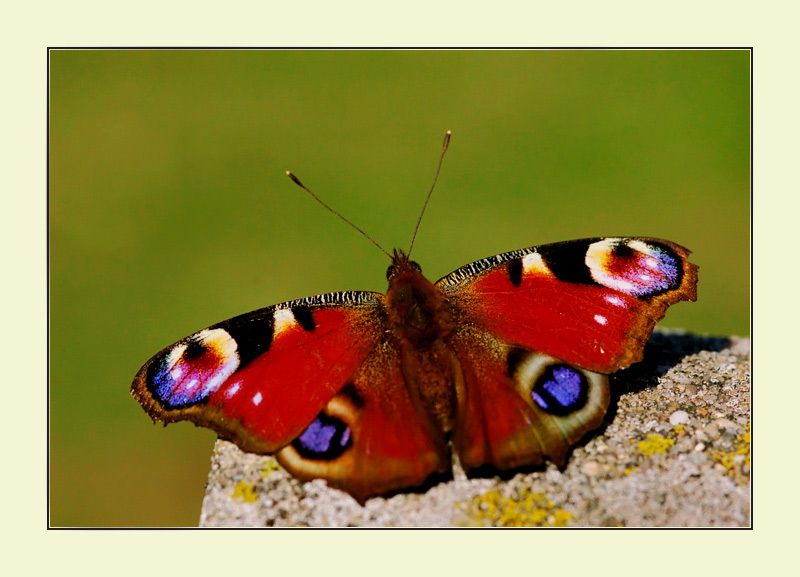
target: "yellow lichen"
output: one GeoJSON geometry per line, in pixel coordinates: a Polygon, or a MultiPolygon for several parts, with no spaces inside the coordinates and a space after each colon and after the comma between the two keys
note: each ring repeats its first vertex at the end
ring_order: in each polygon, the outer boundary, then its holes
{"type": "Polygon", "coordinates": [[[639,441],[637,448],[640,453],[646,456],[650,456],[661,453],[664,453],[676,442],[672,439],[665,438],[661,435],[657,434],[647,434],[647,440],[639,441]]]}
{"type": "Polygon", "coordinates": [[[718,450],[710,450],[709,455],[726,469],[728,474],[734,477],[739,484],[746,484],[749,478],[750,456],[750,422],[745,427],[745,432],[735,438],[733,442],[734,447],[733,450],[724,451],[718,450]]]}
{"type": "Polygon", "coordinates": [[[266,477],[273,472],[282,469],[277,461],[274,457],[268,460],[264,466],[261,471],[262,477],[266,477]]]}
{"type": "Polygon", "coordinates": [[[461,524],[475,524],[485,526],[512,527],[566,527],[570,521],[576,518],[573,514],[563,509],[557,508],[543,493],[534,493],[529,488],[525,488],[515,497],[507,497],[502,495],[498,489],[493,489],[473,499],[466,507],[466,511],[470,518],[461,524]]]}
{"type": "Polygon", "coordinates": [[[232,494],[232,499],[239,499],[243,502],[248,503],[253,503],[257,501],[257,497],[254,485],[243,480],[241,480],[236,485],[232,494]]]}

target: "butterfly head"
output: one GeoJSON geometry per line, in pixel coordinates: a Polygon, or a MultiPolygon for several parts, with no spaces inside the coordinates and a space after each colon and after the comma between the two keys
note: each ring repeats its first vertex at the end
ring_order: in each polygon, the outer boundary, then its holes
{"type": "Polygon", "coordinates": [[[444,306],[443,294],[423,275],[419,264],[409,259],[408,254],[395,248],[392,259],[392,263],[387,270],[388,288],[385,298],[386,308],[392,329],[396,332],[398,340],[409,343],[412,348],[426,346],[448,334],[450,321],[444,306]]]}
{"type": "Polygon", "coordinates": [[[407,254],[400,249],[394,249],[392,257],[392,263],[387,269],[386,274],[387,280],[391,281],[395,278],[411,271],[415,271],[411,274],[417,274],[421,273],[421,267],[417,262],[410,260],[407,254]]]}

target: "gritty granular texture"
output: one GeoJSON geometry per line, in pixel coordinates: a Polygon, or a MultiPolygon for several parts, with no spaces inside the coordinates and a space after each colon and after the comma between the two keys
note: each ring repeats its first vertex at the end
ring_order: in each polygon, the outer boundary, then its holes
{"type": "Polygon", "coordinates": [[[455,462],[452,479],[424,490],[371,499],[363,507],[345,493],[329,488],[322,479],[302,484],[282,469],[272,457],[244,453],[231,443],[217,441],[200,518],[200,526],[384,527],[523,526],[734,527],[750,526],[750,340],[739,338],[709,338],[679,333],[655,332],[645,348],[645,360],[611,377],[612,400],[604,424],[574,449],[563,471],[553,465],[494,477],[468,478],[455,462]]]}

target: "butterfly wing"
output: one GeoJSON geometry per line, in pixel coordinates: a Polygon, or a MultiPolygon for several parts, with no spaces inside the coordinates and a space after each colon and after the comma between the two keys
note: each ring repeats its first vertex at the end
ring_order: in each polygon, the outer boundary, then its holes
{"type": "Polygon", "coordinates": [[[341,391],[328,403],[315,422],[321,433],[303,434],[277,454],[279,462],[297,478],[304,480],[320,477],[326,479],[329,485],[345,490],[362,503],[368,496],[383,494],[396,489],[420,485],[432,474],[450,472],[451,462],[445,437],[429,414],[412,400],[403,377],[397,348],[387,340],[377,346],[341,391]],[[325,441],[318,447],[318,439],[325,437],[324,428],[341,442],[333,444],[332,452],[325,441]],[[333,431],[338,429],[346,432],[339,437],[333,431]]]}
{"type": "Polygon", "coordinates": [[[383,294],[366,292],[340,292],[289,302],[245,314],[204,329],[160,351],[138,371],[130,391],[153,419],[167,423],[185,419],[217,431],[220,437],[232,441],[245,451],[266,454],[279,453],[279,460],[294,474],[302,479],[321,477],[361,498],[403,486],[421,484],[432,472],[449,467],[445,442],[424,413],[417,411],[405,388],[396,352],[386,340],[383,294]]]}
{"type": "Polygon", "coordinates": [[[644,238],[593,238],[546,245],[497,255],[462,267],[436,283],[461,315],[506,341],[532,350],[545,352],[555,358],[595,372],[609,373],[641,360],[644,346],[658,320],[663,317],[669,305],[679,301],[696,299],[697,267],[687,261],[689,250],[668,241],[644,238]]]}
{"type": "Polygon", "coordinates": [[[689,251],[673,243],[654,239],[594,238],[542,246],[499,255],[462,267],[436,283],[446,295],[456,322],[449,343],[460,363],[459,402],[452,439],[464,467],[469,470],[485,465],[505,469],[541,463],[545,456],[562,465],[570,446],[601,423],[609,402],[607,374],[641,359],[644,343],[670,303],[696,299],[696,266],[686,260],[689,251]]]}
{"type": "Polygon", "coordinates": [[[565,463],[568,449],[585,434],[599,426],[606,412],[609,401],[608,376],[566,364],[546,354],[526,349],[498,340],[490,334],[472,329],[458,334],[451,342],[461,368],[459,403],[453,435],[453,443],[463,468],[470,470],[486,465],[501,469],[512,469],[520,466],[541,464],[546,456],[560,466],[565,463]]]}

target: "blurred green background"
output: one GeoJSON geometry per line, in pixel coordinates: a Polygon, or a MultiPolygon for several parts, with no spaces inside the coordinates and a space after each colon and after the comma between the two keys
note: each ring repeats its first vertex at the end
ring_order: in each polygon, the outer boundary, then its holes
{"type": "Polygon", "coordinates": [[[154,425],[128,393],[133,375],[151,355],[179,338],[230,316],[286,300],[337,290],[385,290],[386,256],[319,206],[284,176],[286,169],[388,248],[406,246],[433,175],[444,131],[453,130],[452,143],[413,252],[432,281],[466,263],[502,251],[586,236],[635,235],[665,237],[691,248],[700,267],[699,301],[673,307],[661,325],[718,335],[749,335],[749,129],[749,51],[216,51],[54,51],[50,53],[50,489],[52,526],[197,525],[214,435],[184,422],[165,429],[154,425]]]}

